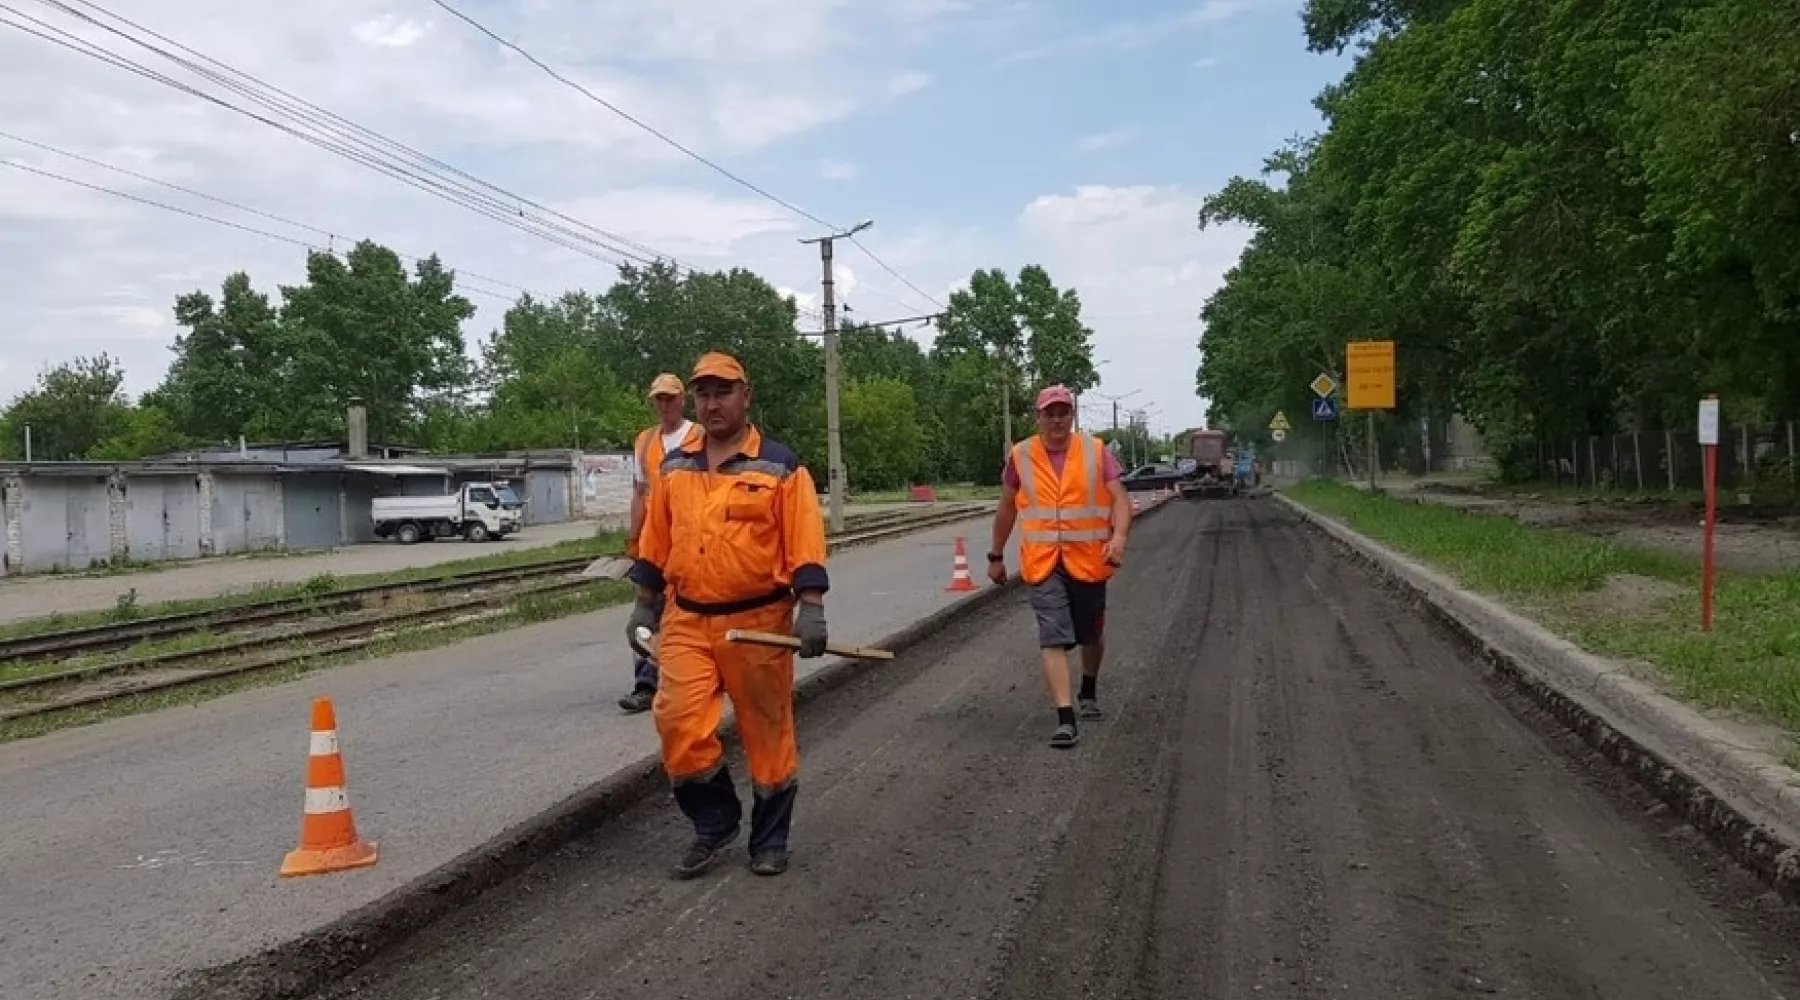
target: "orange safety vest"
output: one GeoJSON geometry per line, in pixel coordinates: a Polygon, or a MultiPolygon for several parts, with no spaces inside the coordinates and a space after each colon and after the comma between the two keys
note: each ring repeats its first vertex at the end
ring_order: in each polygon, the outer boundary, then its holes
{"type": "MultiPolygon", "coordinates": [[[[653,489],[660,477],[660,468],[665,458],[661,424],[657,423],[641,430],[634,444],[634,452],[644,477],[645,488],[653,489]]],[[[701,426],[697,421],[689,422],[688,431],[681,445],[685,449],[692,448],[701,437],[701,426]]],[[[629,538],[627,542],[625,557],[635,559],[637,555],[637,538],[629,538]]]]}
{"type": "Polygon", "coordinates": [[[1103,556],[1104,545],[1111,537],[1111,497],[1103,482],[1104,445],[1096,436],[1073,434],[1060,476],[1056,471],[1040,435],[1034,435],[1012,447],[1013,462],[1020,481],[1017,504],[1021,535],[1022,576],[1033,585],[1050,577],[1060,559],[1070,575],[1083,582],[1102,582],[1111,578],[1115,570],[1103,556]]]}

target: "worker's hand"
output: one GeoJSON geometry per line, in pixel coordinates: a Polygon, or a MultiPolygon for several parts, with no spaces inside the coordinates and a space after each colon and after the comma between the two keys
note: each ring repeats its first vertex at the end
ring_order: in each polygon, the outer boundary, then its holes
{"type": "Polygon", "coordinates": [[[828,630],[822,604],[802,601],[799,605],[795,623],[796,634],[800,640],[799,656],[803,658],[813,658],[824,654],[828,640],[828,630]]]}
{"type": "Polygon", "coordinates": [[[657,600],[647,600],[640,597],[635,603],[627,624],[628,639],[635,640],[637,629],[645,628],[654,633],[659,630],[660,610],[658,606],[661,602],[657,600]]]}
{"type": "Polygon", "coordinates": [[[1127,543],[1126,537],[1115,534],[1106,541],[1103,550],[1103,556],[1107,563],[1116,567],[1122,565],[1123,558],[1127,543]]]}
{"type": "Polygon", "coordinates": [[[990,561],[988,565],[988,576],[991,582],[997,585],[1005,585],[1008,575],[1004,561],[990,561]]]}

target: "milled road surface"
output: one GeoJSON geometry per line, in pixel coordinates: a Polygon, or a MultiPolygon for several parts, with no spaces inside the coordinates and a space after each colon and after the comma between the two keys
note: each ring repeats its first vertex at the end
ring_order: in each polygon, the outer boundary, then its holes
{"type": "Polygon", "coordinates": [[[1084,726],[1080,748],[1053,751],[1029,613],[1016,601],[982,613],[804,712],[795,867],[778,880],[748,875],[741,856],[695,883],[665,876],[686,832],[666,797],[646,803],[323,993],[334,1000],[664,998],[1357,998],[1754,998],[1800,996],[1800,919],[1511,694],[1489,685],[1456,646],[1267,500],[1180,503],[1140,527],[1110,603],[1111,653],[1100,691],[1111,718],[1084,726]]]}

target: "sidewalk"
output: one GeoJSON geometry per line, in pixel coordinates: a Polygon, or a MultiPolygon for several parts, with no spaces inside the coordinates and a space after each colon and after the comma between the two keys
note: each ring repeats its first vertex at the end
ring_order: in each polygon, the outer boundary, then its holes
{"type": "MultiPolygon", "coordinates": [[[[221,964],[270,947],[377,899],[657,749],[650,716],[623,717],[613,702],[629,684],[631,663],[622,635],[628,608],[621,607],[428,651],[331,669],[291,683],[0,746],[0,896],[11,919],[0,924],[0,996],[52,1000],[139,1000],[167,993],[180,972],[221,964]],[[355,820],[382,853],[374,869],[282,881],[275,873],[299,834],[310,702],[321,693],[335,699],[355,820]]],[[[979,585],[990,519],[982,517],[833,555],[827,613],[835,640],[871,643],[970,595],[947,592],[955,537],[964,536],[979,585]]],[[[834,662],[824,657],[798,663],[802,677],[834,662]]]]}

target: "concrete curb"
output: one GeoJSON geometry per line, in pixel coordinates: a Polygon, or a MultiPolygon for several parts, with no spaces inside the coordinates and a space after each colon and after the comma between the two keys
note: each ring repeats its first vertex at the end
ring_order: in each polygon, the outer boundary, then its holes
{"type": "MultiPolygon", "coordinates": [[[[354,972],[370,960],[650,796],[667,791],[659,755],[651,753],[391,893],[314,930],[261,953],[225,965],[185,974],[172,1000],[291,1000],[309,995],[354,972]]],[[[1003,585],[990,585],[873,644],[901,655],[946,628],[1018,592],[1022,580],[1015,574],[1003,585]]],[[[797,708],[876,670],[900,670],[902,659],[891,661],[840,660],[796,682],[794,696],[797,708]]],[[[735,739],[734,716],[720,726],[720,736],[728,741],[735,739]]],[[[1166,501],[1137,512],[1134,523],[1166,505],[1166,501]]]]}
{"type": "Polygon", "coordinates": [[[1424,603],[1434,616],[1471,644],[1485,664],[1516,686],[1607,759],[1617,764],[1787,899],[1800,903],[1800,774],[1760,748],[1748,746],[1697,711],[1629,675],[1623,666],[1590,653],[1494,601],[1466,590],[1446,576],[1278,493],[1278,501],[1424,603]]]}

